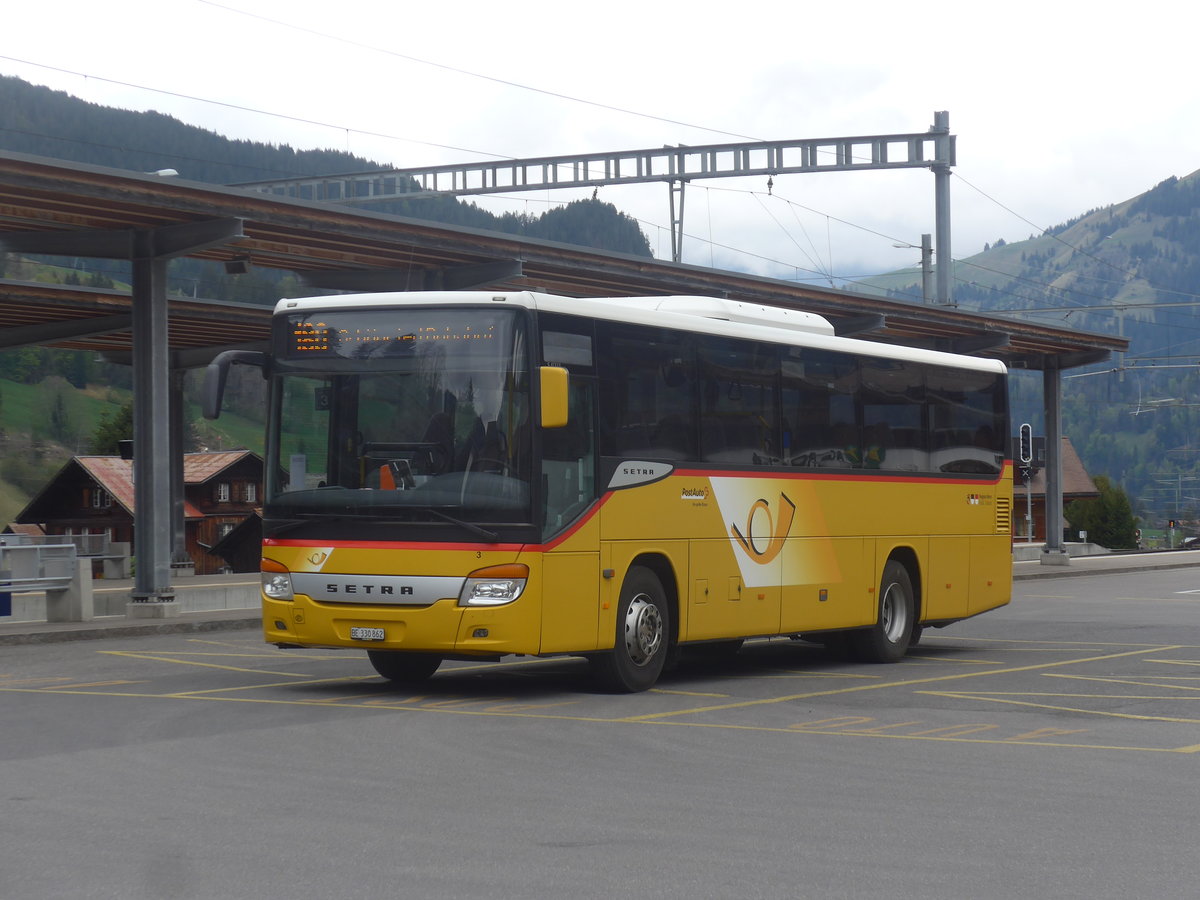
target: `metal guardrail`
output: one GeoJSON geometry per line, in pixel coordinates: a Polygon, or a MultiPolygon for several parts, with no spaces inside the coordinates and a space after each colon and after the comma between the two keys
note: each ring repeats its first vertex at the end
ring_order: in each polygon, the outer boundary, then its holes
{"type": "MultiPolygon", "coordinates": [[[[76,570],[76,561],[80,554],[74,541],[52,536],[0,535],[0,593],[12,593],[30,591],[65,590],[69,587],[76,570]]],[[[80,537],[105,537],[85,535],[80,537]]]]}
{"type": "Polygon", "coordinates": [[[80,557],[111,557],[113,553],[109,536],[103,533],[64,535],[42,535],[8,534],[0,535],[0,547],[23,546],[30,545],[55,546],[70,543],[76,547],[76,555],[80,557]]]}

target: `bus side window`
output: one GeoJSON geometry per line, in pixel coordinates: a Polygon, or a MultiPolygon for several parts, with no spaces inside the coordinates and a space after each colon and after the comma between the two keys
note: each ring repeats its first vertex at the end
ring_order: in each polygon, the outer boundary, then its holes
{"type": "Polygon", "coordinates": [[[694,367],[692,355],[683,335],[662,329],[648,329],[635,326],[613,326],[602,334],[598,358],[604,384],[614,387],[601,398],[606,452],[628,458],[696,459],[696,437],[693,423],[694,367]]]}
{"type": "Polygon", "coordinates": [[[997,424],[1003,422],[1006,399],[999,389],[1003,381],[994,374],[944,370],[930,366],[927,373],[927,392],[928,416],[933,437],[931,467],[933,471],[969,474],[994,475],[1001,471],[1004,459],[1003,438],[997,436],[997,424]]]}
{"type": "Polygon", "coordinates": [[[779,370],[779,350],[772,345],[707,336],[698,339],[698,366],[702,387],[700,399],[700,449],[703,460],[736,465],[757,465],[778,464],[780,451],[778,396],[779,370]]]}
{"type": "Polygon", "coordinates": [[[862,445],[854,399],[859,380],[858,365],[853,358],[828,351],[793,347],[783,359],[784,418],[795,422],[788,462],[792,465],[810,468],[858,468],[863,466],[862,445]]]}
{"type": "Polygon", "coordinates": [[[897,360],[868,358],[862,362],[862,466],[869,468],[914,472],[927,472],[930,464],[923,413],[925,394],[924,367],[915,363],[897,360]]]}

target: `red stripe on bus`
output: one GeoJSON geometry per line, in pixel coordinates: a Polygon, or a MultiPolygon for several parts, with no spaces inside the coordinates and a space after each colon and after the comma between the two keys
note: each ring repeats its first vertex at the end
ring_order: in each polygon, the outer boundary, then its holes
{"type": "MultiPolygon", "coordinates": [[[[998,485],[1003,479],[1003,473],[999,474],[992,481],[975,478],[950,477],[932,474],[924,475],[871,475],[857,474],[849,475],[837,472],[781,472],[777,471],[765,472],[741,470],[676,469],[667,478],[680,477],[703,478],[708,477],[835,481],[842,481],[848,483],[866,482],[889,483],[918,483],[964,485],[998,485]]],[[[864,470],[852,470],[859,473],[864,470]]]]}

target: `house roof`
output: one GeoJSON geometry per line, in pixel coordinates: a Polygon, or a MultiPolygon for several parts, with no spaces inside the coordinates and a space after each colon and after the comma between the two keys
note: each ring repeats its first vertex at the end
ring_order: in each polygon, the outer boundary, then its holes
{"type": "MultiPolygon", "coordinates": [[[[1099,492],[1068,437],[1062,436],[1060,455],[1062,470],[1062,493],[1064,497],[1078,498],[1092,496],[1099,496],[1099,492]]],[[[1038,469],[1034,475],[1031,485],[1031,490],[1034,495],[1046,495],[1046,473],[1044,469],[1038,469]]],[[[1014,492],[1024,492],[1024,487],[1017,478],[1014,485],[1014,492]]]]}
{"type": "Polygon", "coordinates": [[[132,462],[118,457],[103,457],[79,456],[71,460],[80,466],[94,481],[108,492],[119,505],[132,515],[134,510],[134,487],[132,475],[132,462]]]}
{"type": "MultiPolygon", "coordinates": [[[[132,461],[110,456],[78,456],[71,461],[80,466],[95,482],[112,496],[113,500],[123,508],[130,516],[134,516],[135,504],[135,491],[132,468],[132,461]]],[[[195,519],[204,518],[203,513],[185,499],[184,504],[184,519],[195,519]]]]}
{"type": "Polygon", "coordinates": [[[248,457],[258,459],[257,455],[248,450],[234,450],[193,453],[185,454],[183,472],[185,484],[202,484],[210,480],[231,466],[248,457]]]}
{"type": "Polygon", "coordinates": [[[43,536],[45,533],[41,525],[37,524],[12,522],[8,524],[4,530],[5,533],[20,535],[37,536],[43,536]]]}
{"type": "MultiPolygon", "coordinates": [[[[132,461],[112,456],[77,456],[72,460],[112,496],[129,514],[133,515],[135,507],[132,461]]],[[[258,459],[257,455],[247,450],[185,453],[183,469],[184,483],[190,485],[206,483],[236,463],[248,457],[258,459]]],[[[204,519],[204,514],[191,503],[184,499],[184,516],[188,519],[204,519]]]]}

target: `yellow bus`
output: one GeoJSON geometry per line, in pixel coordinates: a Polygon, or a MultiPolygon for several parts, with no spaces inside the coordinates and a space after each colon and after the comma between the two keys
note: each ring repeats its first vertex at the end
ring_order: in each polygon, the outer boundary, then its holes
{"type": "Polygon", "coordinates": [[[378,674],[401,683],[427,679],[445,659],[494,660],[509,655],[588,657],[602,682],[615,691],[642,691],[654,685],[667,661],[689,646],[728,653],[752,637],[789,636],[833,644],[868,662],[901,660],[925,627],[946,625],[1008,603],[1011,586],[1011,490],[1005,366],[997,361],[839,337],[825,318],[793,310],[707,297],[574,299],[530,292],[376,294],[285,300],[276,305],[270,353],[231,351],[213,360],[206,379],[205,414],[215,418],[230,364],[260,365],[269,381],[262,572],[263,627],[266,641],[282,647],[362,647],[378,674]]]}

